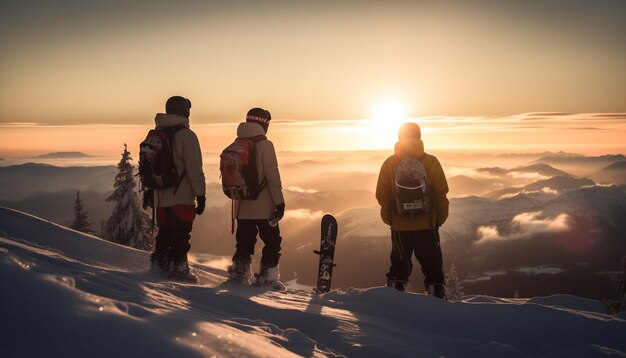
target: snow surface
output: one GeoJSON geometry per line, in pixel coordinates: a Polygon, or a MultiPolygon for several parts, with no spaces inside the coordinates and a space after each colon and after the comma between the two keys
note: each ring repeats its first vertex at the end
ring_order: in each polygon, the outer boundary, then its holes
{"type": "Polygon", "coordinates": [[[211,262],[221,264],[218,258],[205,257],[192,265],[202,284],[194,285],[166,281],[148,272],[148,253],[104,241],[10,209],[0,208],[0,233],[5,232],[7,237],[0,237],[0,279],[2,283],[0,298],[0,357],[62,356],[67,357],[111,357],[115,356],[186,357],[234,356],[255,357],[325,356],[384,357],[499,357],[554,356],[565,357],[626,356],[626,317],[605,315],[601,302],[564,295],[527,299],[516,299],[481,296],[467,297],[466,302],[447,302],[416,293],[404,293],[381,287],[335,291],[319,296],[305,290],[290,288],[284,292],[248,287],[222,285],[226,275],[223,269],[204,265],[211,262]]]}

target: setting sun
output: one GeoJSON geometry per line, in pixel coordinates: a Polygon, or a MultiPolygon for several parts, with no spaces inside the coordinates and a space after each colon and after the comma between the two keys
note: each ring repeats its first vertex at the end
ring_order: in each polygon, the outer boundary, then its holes
{"type": "Polygon", "coordinates": [[[373,116],[368,122],[368,126],[371,132],[372,144],[373,147],[384,148],[392,147],[397,138],[397,132],[401,124],[407,121],[407,106],[405,102],[394,99],[389,99],[378,102],[376,105],[373,112],[373,116]]]}

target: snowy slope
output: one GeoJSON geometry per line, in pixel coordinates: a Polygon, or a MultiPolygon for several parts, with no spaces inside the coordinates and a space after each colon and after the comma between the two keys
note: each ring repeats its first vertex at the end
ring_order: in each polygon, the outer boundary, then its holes
{"type": "Polygon", "coordinates": [[[225,278],[224,270],[196,263],[193,267],[201,277],[201,285],[188,285],[161,280],[147,272],[148,254],[88,236],[13,210],[0,208],[0,228],[9,238],[0,238],[0,278],[2,285],[0,296],[0,357],[55,356],[78,357],[147,356],[153,357],[254,356],[262,357],[317,356],[407,357],[458,356],[488,357],[562,356],[575,357],[622,355],[626,352],[626,319],[604,315],[600,302],[565,295],[530,299],[505,299],[483,296],[470,297],[465,303],[452,303],[413,293],[401,293],[388,288],[354,289],[317,296],[303,290],[269,291],[246,287],[227,287],[221,285],[225,278]]]}

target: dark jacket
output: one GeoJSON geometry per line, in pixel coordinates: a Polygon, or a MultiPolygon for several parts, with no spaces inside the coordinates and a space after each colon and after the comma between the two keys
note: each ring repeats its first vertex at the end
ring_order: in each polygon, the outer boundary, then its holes
{"type": "Polygon", "coordinates": [[[431,211],[434,224],[441,227],[448,217],[449,203],[447,196],[449,190],[446,178],[440,163],[437,158],[424,152],[424,145],[421,139],[408,138],[400,140],[395,146],[395,154],[386,159],[380,170],[376,191],[376,197],[381,207],[381,216],[384,222],[395,230],[404,231],[423,230],[431,228],[431,219],[426,215],[421,215],[414,218],[401,217],[395,208],[394,195],[395,186],[394,179],[394,174],[401,157],[408,156],[419,158],[426,170],[429,184],[433,207],[431,211]]]}

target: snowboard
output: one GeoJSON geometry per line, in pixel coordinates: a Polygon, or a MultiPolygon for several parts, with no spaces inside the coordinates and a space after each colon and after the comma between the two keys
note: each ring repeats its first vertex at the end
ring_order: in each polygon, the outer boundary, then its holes
{"type": "Polygon", "coordinates": [[[321,223],[321,239],[320,250],[315,250],[314,253],[320,256],[319,263],[319,267],[317,281],[317,285],[314,291],[320,294],[325,293],[330,291],[333,267],[335,266],[334,259],[335,248],[336,244],[338,227],[336,219],[331,214],[327,214],[323,216],[321,223]]]}

